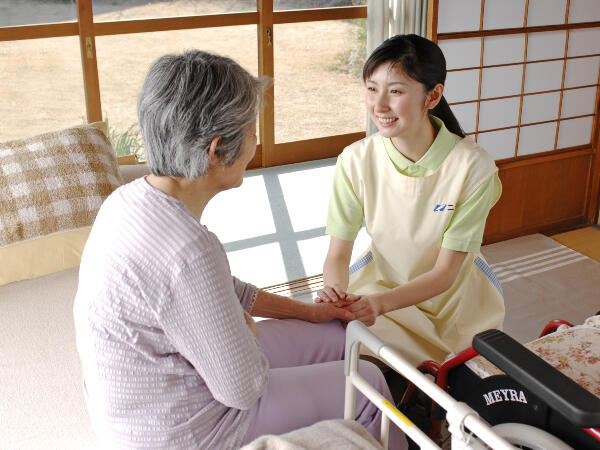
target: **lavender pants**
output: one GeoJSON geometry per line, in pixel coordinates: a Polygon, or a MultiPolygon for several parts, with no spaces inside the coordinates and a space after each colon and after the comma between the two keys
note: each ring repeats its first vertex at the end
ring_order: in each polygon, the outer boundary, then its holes
{"type": "MultiPolygon", "coordinates": [[[[245,444],[264,434],[280,434],[311,425],[317,421],[343,418],[345,384],[344,361],[345,330],[338,321],[319,324],[314,324],[298,320],[264,320],[257,323],[258,339],[270,363],[269,380],[266,390],[258,402],[254,416],[244,439],[245,444]]],[[[381,413],[368,399],[358,392],[356,402],[356,420],[366,428],[375,438],[379,440],[381,413]]],[[[361,360],[359,364],[359,373],[392,403],[392,398],[382,373],[374,364],[361,360]]],[[[389,449],[403,449],[407,447],[403,433],[391,424],[389,449]]]]}

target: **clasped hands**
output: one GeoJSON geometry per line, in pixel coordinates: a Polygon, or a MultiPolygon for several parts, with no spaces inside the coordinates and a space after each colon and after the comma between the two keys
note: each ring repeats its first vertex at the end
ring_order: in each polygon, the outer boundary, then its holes
{"type": "Polygon", "coordinates": [[[317,292],[317,296],[314,300],[315,303],[329,303],[336,307],[341,308],[353,314],[355,320],[359,320],[367,326],[372,326],[375,322],[376,318],[380,313],[378,304],[375,298],[370,295],[357,295],[346,292],[338,287],[330,286],[323,286],[325,287],[317,292]]]}

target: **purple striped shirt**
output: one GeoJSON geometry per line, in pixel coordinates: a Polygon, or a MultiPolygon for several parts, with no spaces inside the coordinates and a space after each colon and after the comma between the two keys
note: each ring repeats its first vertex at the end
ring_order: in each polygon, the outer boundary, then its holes
{"type": "Polygon", "coordinates": [[[257,291],[255,287],[232,277],[225,252],[217,237],[197,221],[182,202],[159,191],[141,178],[116,190],[101,206],[83,254],[74,311],[78,351],[81,358],[88,410],[95,430],[112,448],[165,448],[226,449],[239,447],[249,424],[257,401],[264,391],[268,377],[268,362],[245,322],[242,309],[250,310],[257,291]]]}

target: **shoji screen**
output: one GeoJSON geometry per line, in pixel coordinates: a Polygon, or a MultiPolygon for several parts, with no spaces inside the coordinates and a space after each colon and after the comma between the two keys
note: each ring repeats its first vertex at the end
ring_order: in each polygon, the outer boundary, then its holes
{"type": "Polygon", "coordinates": [[[538,231],[552,231],[593,221],[598,210],[598,179],[600,171],[598,148],[598,95],[600,59],[600,0],[430,0],[430,38],[438,43],[446,55],[448,72],[445,95],[464,130],[494,156],[499,167],[504,189],[503,198],[493,210],[486,229],[486,242],[538,231]]]}

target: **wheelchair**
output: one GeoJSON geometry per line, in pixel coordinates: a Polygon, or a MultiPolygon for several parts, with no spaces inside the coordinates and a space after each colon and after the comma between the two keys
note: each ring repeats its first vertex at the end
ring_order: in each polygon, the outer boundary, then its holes
{"type": "MultiPolygon", "coordinates": [[[[493,430],[513,445],[527,449],[559,450],[572,448],[577,450],[600,449],[600,341],[600,314],[585,321],[594,320],[593,326],[574,326],[566,321],[554,320],[545,327],[538,339],[524,346],[501,331],[487,330],[473,337],[473,346],[451,357],[441,364],[426,360],[417,368],[421,373],[433,376],[436,384],[454,398],[467,404],[492,426],[493,430]],[[590,367],[591,378],[575,382],[570,375],[581,372],[580,368],[570,368],[569,357],[551,349],[556,345],[564,347],[567,338],[571,340],[572,361],[583,362],[590,367]]],[[[399,403],[399,409],[418,424],[433,441],[443,446],[442,425],[445,411],[421,393],[410,381],[399,403]]]]}

